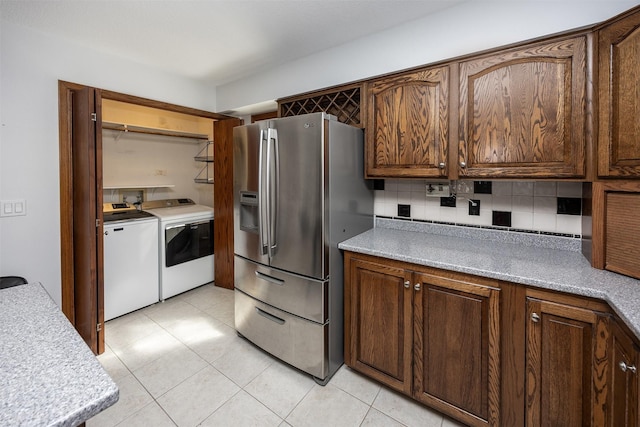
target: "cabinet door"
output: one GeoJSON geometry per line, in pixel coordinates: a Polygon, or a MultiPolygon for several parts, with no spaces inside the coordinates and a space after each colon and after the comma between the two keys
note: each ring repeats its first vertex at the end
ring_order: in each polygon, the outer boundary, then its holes
{"type": "Polygon", "coordinates": [[[577,178],[585,176],[586,37],[576,37],[517,49],[460,63],[459,144],[459,173],[462,177],[555,178],[577,178]]]}
{"type": "Polygon", "coordinates": [[[499,353],[499,290],[492,288],[428,274],[416,274],[414,338],[414,397],[422,402],[453,416],[469,425],[499,425],[500,368],[499,353]]]}
{"type": "Polygon", "coordinates": [[[598,175],[604,177],[640,177],[640,110],[640,13],[637,12],[599,30],[599,78],[598,87],[599,109],[598,163],[598,175]]]}
{"type": "Polygon", "coordinates": [[[410,393],[411,387],[412,298],[410,286],[411,272],[382,263],[364,261],[352,257],[345,287],[345,309],[349,311],[345,315],[345,362],[353,368],[404,393],[410,393]]]}
{"type": "Polygon", "coordinates": [[[435,177],[446,176],[446,163],[449,132],[449,78],[448,67],[439,67],[379,80],[367,85],[368,107],[366,122],[366,174],[370,177],[435,177]]]}
{"type": "Polygon", "coordinates": [[[527,298],[527,322],[526,375],[527,426],[587,426],[592,424],[592,401],[594,334],[597,315],[592,311],[531,298],[527,298]]]}
{"type": "Polygon", "coordinates": [[[631,426],[636,427],[638,423],[638,373],[637,371],[639,358],[638,351],[629,336],[623,332],[615,322],[611,322],[611,335],[612,339],[611,344],[610,387],[612,400],[611,409],[611,422],[606,425],[613,427],[631,426]]]}

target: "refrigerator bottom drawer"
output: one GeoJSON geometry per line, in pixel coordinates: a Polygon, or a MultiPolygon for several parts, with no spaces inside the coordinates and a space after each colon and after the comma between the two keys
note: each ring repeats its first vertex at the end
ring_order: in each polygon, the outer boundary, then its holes
{"type": "Polygon", "coordinates": [[[253,298],[297,316],[319,323],[325,323],[328,319],[328,282],[315,280],[292,274],[273,268],[236,256],[234,264],[235,270],[235,287],[253,298]]]}
{"type": "Polygon", "coordinates": [[[247,339],[268,352],[289,364],[320,379],[324,379],[328,374],[328,359],[327,342],[329,329],[327,324],[319,324],[293,315],[261,302],[235,289],[235,326],[237,331],[247,339]]]}

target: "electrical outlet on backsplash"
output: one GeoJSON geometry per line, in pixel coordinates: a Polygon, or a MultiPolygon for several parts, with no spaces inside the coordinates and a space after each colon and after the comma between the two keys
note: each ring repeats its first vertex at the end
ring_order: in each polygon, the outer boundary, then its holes
{"type": "Polygon", "coordinates": [[[509,229],[577,236],[581,235],[582,182],[492,181],[490,185],[483,181],[480,185],[471,180],[460,180],[451,183],[451,194],[456,194],[456,207],[442,206],[439,198],[425,197],[425,180],[386,179],[382,190],[375,190],[375,199],[374,212],[376,216],[397,218],[398,205],[410,205],[410,218],[402,217],[406,219],[440,222],[453,224],[505,228],[502,221],[494,222],[496,217],[504,218],[505,213],[510,213],[510,224],[509,229]],[[480,201],[480,209],[469,209],[470,201],[480,201]],[[483,193],[474,193],[474,188],[482,189],[483,193]]]}

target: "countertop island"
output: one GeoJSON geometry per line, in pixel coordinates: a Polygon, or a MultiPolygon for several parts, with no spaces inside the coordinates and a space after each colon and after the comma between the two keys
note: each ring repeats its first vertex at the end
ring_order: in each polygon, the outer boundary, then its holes
{"type": "Polygon", "coordinates": [[[39,283],[32,283],[0,290],[0,426],[77,426],[117,402],[119,395],[118,387],[104,370],[92,352],[39,283]]]}
{"type": "Polygon", "coordinates": [[[640,280],[603,270],[594,269],[580,251],[580,239],[568,238],[472,228],[398,220],[377,218],[374,228],[339,244],[340,249],[485,277],[552,290],[601,299],[607,302],[640,340],[640,280]]]}

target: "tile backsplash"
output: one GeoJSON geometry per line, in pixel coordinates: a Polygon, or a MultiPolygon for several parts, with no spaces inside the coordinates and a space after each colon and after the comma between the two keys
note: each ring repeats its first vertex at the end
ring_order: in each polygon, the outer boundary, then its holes
{"type": "Polygon", "coordinates": [[[454,202],[443,198],[426,196],[426,184],[429,180],[410,180],[386,179],[384,183],[384,190],[375,190],[374,214],[379,216],[439,222],[462,225],[485,226],[515,230],[562,234],[577,237],[581,235],[581,209],[582,183],[578,182],[492,181],[493,182],[462,180],[449,182],[455,187],[451,191],[457,193],[454,202]]]}

